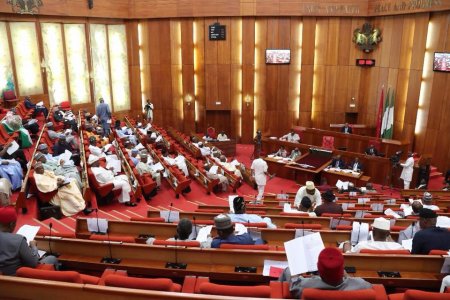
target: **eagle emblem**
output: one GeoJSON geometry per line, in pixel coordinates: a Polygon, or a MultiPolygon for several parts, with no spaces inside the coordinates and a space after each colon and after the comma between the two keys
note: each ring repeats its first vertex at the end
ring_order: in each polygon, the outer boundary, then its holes
{"type": "Polygon", "coordinates": [[[353,35],[353,42],[356,43],[361,50],[367,53],[371,52],[382,39],[381,37],[381,33],[380,29],[374,27],[369,23],[365,23],[362,28],[358,28],[354,30],[353,35]]]}
{"type": "Polygon", "coordinates": [[[7,0],[7,4],[11,4],[13,12],[15,13],[26,14],[37,14],[39,10],[39,7],[43,5],[43,4],[42,0],[7,0]]]}

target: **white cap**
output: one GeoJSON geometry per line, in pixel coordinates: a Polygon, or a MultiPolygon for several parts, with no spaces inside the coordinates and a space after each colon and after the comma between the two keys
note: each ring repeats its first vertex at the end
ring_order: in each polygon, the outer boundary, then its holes
{"type": "Polygon", "coordinates": [[[307,190],[313,190],[315,189],[314,182],[312,181],[307,181],[305,185],[307,190]]]}
{"type": "Polygon", "coordinates": [[[390,221],[382,217],[375,219],[372,225],[373,228],[376,228],[381,230],[385,230],[389,231],[390,229],[390,221]]]}
{"type": "Polygon", "coordinates": [[[91,154],[88,159],[88,164],[91,165],[100,159],[98,156],[91,154]]]}

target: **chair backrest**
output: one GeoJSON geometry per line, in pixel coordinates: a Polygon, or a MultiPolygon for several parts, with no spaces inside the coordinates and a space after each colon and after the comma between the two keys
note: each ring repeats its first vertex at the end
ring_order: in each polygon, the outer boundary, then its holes
{"type": "Polygon", "coordinates": [[[377,254],[398,254],[407,255],[411,254],[410,251],[405,249],[401,250],[381,250],[365,249],[361,249],[360,253],[377,254]]]}
{"type": "Polygon", "coordinates": [[[365,300],[376,300],[376,294],[373,289],[356,290],[348,291],[328,290],[324,290],[309,288],[305,288],[302,293],[302,299],[307,300],[325,300],[323,299],[332,300],[352,299],[365,300]]]}
{"type": "Polygon", "coordinates": [[[104,280],[106,286],[111,286],[118,287],[139,289],[150,290],[179,292],[182,288],[178,285],[173,283],[172,279],[163,278],[159,278],[155,279],[145,278],[129,277],[117,275],[109,275],[104,280]]]}
{"type": "Polygon", "coordinates": [[[403,296],[403,300],[449,300],[450,298],[450,294],[446,293],[428,292],[416,290],[407,290],[403,296]]]}
{"type": "Polygon", "coordinates": [[[13,100],[17,98],[15,94],[14,90],[7,90],[3,92],[3,99],[6,100],[13,100]]]}
{"type": "Polygon", "coordinates": [[[136,222],[136,221],[141,222],[156,222],[160,223],[161,222],[165,222],[165,219],[163,218],[154,218],[138,217],[131,217],[130,220],[136,222]]]}
{"type": "Polygon", "coordinates": [[[321,229],[322,227],[322,225],[320,224],[304,224],[290,223],[286,223],[285,226],[286,229],[321,229]]]}
{"type": "Polygon", "coordinates": [[[269,245],[250,245],[232,244],[228,244],[222,243],[220,246],[221,249],[233,249],[252,250],[268,250],[270,249],[269,245]]]}
{"type": "Polygon", "coordinates": [[[219,295],[228,296],[243,297],[267,298],[271,298],[271,290],[269,286],[240,286],[222,285],[206,282],[200,284],[199,289],[200,294],[219,295]]]}
{"type": "Polygon", "coordinates": [[[104,241],[108,241],[129,243],[135,243],[135,237],[126,235],[103,235],[93,234],[88,238],[91,240],[104,241]]]}
{"type": "Polygon", "coordinates": [[[153,243],[153,245],[169,246],[173,246],[192,247],[200,247],[200,243],[197,241],[173,241],[159,240],[155,240],[153,243]]]}
{"type": "Polygon", "coordinates": [[[212,138],[216,138],[216,134],[215,129],[214,127],[208,127],[207,130],[208,136],[212,138]]]}
{"type": "Polygon", "coordinates": [[[448,251],[446,250],[432,250],[427,254],[430,255],[448,255],[448,251]]]}
{"type": "Polygon", "coordinates": [[[334,137],[332,136],[323,136],[322,141],[322,147],[325,148],[330,149],[334,149],[334,137]]]}
{"type": "Polygon", "coordinates": [[[58,281],[76,283],[83,283],[83,282],[79,273],[74,271],[54,271],[50,270],[36,269],[25,267],[21,267],[16,271],[16,276],[21,277],[38,279],[58,281]]]}
{"type": "Polygon", "coordinates": [[[234,222],[236,223],[240,223],[246,226],[247,227],[265,228],[267,228],[267,223],[263,222],[234,222]]]}

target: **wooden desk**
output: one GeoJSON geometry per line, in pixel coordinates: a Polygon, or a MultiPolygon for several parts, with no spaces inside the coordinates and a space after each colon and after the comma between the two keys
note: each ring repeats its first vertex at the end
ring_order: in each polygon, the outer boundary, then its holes
{"type": "Polygon", "coordinates": [[[269,157],[265,157],[264,159],[266,162],[268,166],[268,170],[269,174],[274,174],[278,177],[279,177],[292,180],[294,179],[294,172],[291,170],[286,168],[286,163],[287,165],[288,161],[278,159],[269,157]]]}
{"type": "Polygon", "coordinates": [[[209,144],[216,147],[222,151],[224,155],[228,157],[232,157],[236,155],[236,141],[235,139],[231,139],[228,141],[208,141],[209,144]]]}
{"type": "Polygon", "coordinates": [[[366,186],[367,182],[369,182],[371,178],[367,176],[363,176],[364,172],[361,172],[357,174],[348,173],[341,171],[336,170],[324,169],[321,176],[327,179],[327,183],[332,186],[335,186],[338,180],[344,181],[348,181],[354,183],[356,187],[366,186]]]}
{"type": "Polygon", "coordinates": [[[296,181],[303,183],[310,180],[319,183],[320,181],[320,173],[333,161],[329,158],[321,157],[315,153],[308,153],[303,155],[294,163],[286,165],[286,168],[294,171],[294,177],[296,181]],[[312,166],[311,168],[303,167],[302,164],[312,166]]]}

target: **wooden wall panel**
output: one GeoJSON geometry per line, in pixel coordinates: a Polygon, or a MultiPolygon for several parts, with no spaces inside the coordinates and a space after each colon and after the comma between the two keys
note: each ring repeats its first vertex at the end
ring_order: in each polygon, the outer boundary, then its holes
{"type": "Polygon", "coordinates": [[[242,103],[242,119],[241,123],[242,133],[241,142],[246,143],[252,143],[256,129],[254,127],[254,89],[255,67],[255,18],[246,18],[242,20],[242,93],[244,100],[247,95],[250,99],[250,103],[242,103]]]}

